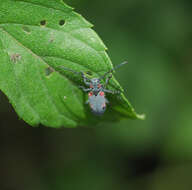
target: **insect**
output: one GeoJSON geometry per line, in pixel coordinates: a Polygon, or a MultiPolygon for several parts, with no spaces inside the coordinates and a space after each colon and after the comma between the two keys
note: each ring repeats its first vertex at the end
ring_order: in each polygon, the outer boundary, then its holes
{"type": "Polygon", "coordinates": [[[112,69],[106,72],[105,74],[98,78],[94,78],[90,79],[85,76],[84,72],[77,72],[73,70],[66,68],[62,66],[60,66],[64,69],[74,73],[75,74],[79,75],[80,74],[82,76],[84,83],[87,87],[83,86],[79,86],[83,91],[88,93],[88,99],[86,102],[87,105],[88,103],[92,111],[95,115],[101,115],[105,112],[106,108],[106,104],[110,102],[105,98],[105,93],[118,94],[120,94],[120,91],[114,91],[107,89],[107,84],[108,86],[109,81],[112,77],[112,72],[118,68],[128,63],[129,62],[124,62],[116,66],[112,69]],[[101,80],[103,79],[106,78],[104,84],[101,84],[101,80]]]}

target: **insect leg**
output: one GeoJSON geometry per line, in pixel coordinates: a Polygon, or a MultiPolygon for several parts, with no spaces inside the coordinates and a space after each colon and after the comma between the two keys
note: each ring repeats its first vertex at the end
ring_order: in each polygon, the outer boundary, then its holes
{"type": "Polygon", "coordinates": [[[123,91],[121,90],[113,91],[105,89],[106,88],[108,84],[110,79],[112,78],[112,74],[110,74],[106,79],[104,87],[104,91],[108,93],[117,94],[119,94],[123,91]]]}
{"type": "Polygon", "coordinates": [[[79,88],[80,88],[85,92],[91,91],[93,89],[89,88],[85,88],[84,86],[79,86],[79,88]]]}
{"type": "Polygon", "coordinates": [[[114,94],[120,94],[122,92],[120,91],[114,91],[106,89],[103,89],[104,92],[114,94]]]}
{"type": "Polygon", "coordinates": [[[110,73],[111,73],[118,68],[128,63],[127,61],[124,62],[116,66],[110,70],[105,73],[104,75],[99,78],[100,80],[104,78],[105,78],[105,76],[109,74],[110,73]]]}
{"type": "Polygon", "coordinates": [[[110,74],[106,79],[104,87],[105,86],[106,87],[108,85],[109,81],[112,77],[112,74],[110,74]]]}
{"type": "Polygon", "coordinates": [[[88,86],[90,86],[90,82],[88,82],[89,80],[82,71],[81,73],[84,83],[88,86]]]}

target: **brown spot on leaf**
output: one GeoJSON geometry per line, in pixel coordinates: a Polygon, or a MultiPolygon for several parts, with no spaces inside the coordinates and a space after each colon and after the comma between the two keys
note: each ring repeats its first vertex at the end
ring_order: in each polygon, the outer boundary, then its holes
{"type": "Polygon", "coordinates": [[[11,55],[10,58],[12,62],[16,63],[21,60],[21,55],[17,53],[15,53],[11,55]]]}

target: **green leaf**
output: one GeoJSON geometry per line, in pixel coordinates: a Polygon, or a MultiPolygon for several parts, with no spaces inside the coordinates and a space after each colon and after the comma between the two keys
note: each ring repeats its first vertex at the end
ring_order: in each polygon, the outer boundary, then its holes
{"type": "MultiPolygon", "coordinates": [[[[91,73],[91,77],[96,77],[100,76],[107,71],[112,68],[111,62],[105,51],[106,47],[95,32],[91,29],[92,25],[81,16],[73,11],[73,9],[59,0],[4,0],[0,2],[0,88],[7,96],[19,116],[29,124],[33,126],[40,124],[51,127],[73,127],[93,124],[103,121],[117,121],[122,118],[142,118],[142,116],[137,115],[123,94],[119,95],[107,95],[110,103],[106,112],[103,116],[98,118],[90,113],[90,109],[85,104],[87,96],[78,86],[83,84],[82,78],[68,71],[59,68],[58,66],[62,66],[79,71],[91,73]]],[[[122,89],[113,76],[108,89],[122,89]]]]}

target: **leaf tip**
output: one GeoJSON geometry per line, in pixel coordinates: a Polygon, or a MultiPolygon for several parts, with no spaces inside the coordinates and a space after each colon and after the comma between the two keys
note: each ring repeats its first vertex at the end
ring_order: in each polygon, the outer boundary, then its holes
{"type": "Polygon", "coordinates": [[[137,114],[137,119],[144,120],[145,120],[146,116],[145,114],[137,114]]]}

